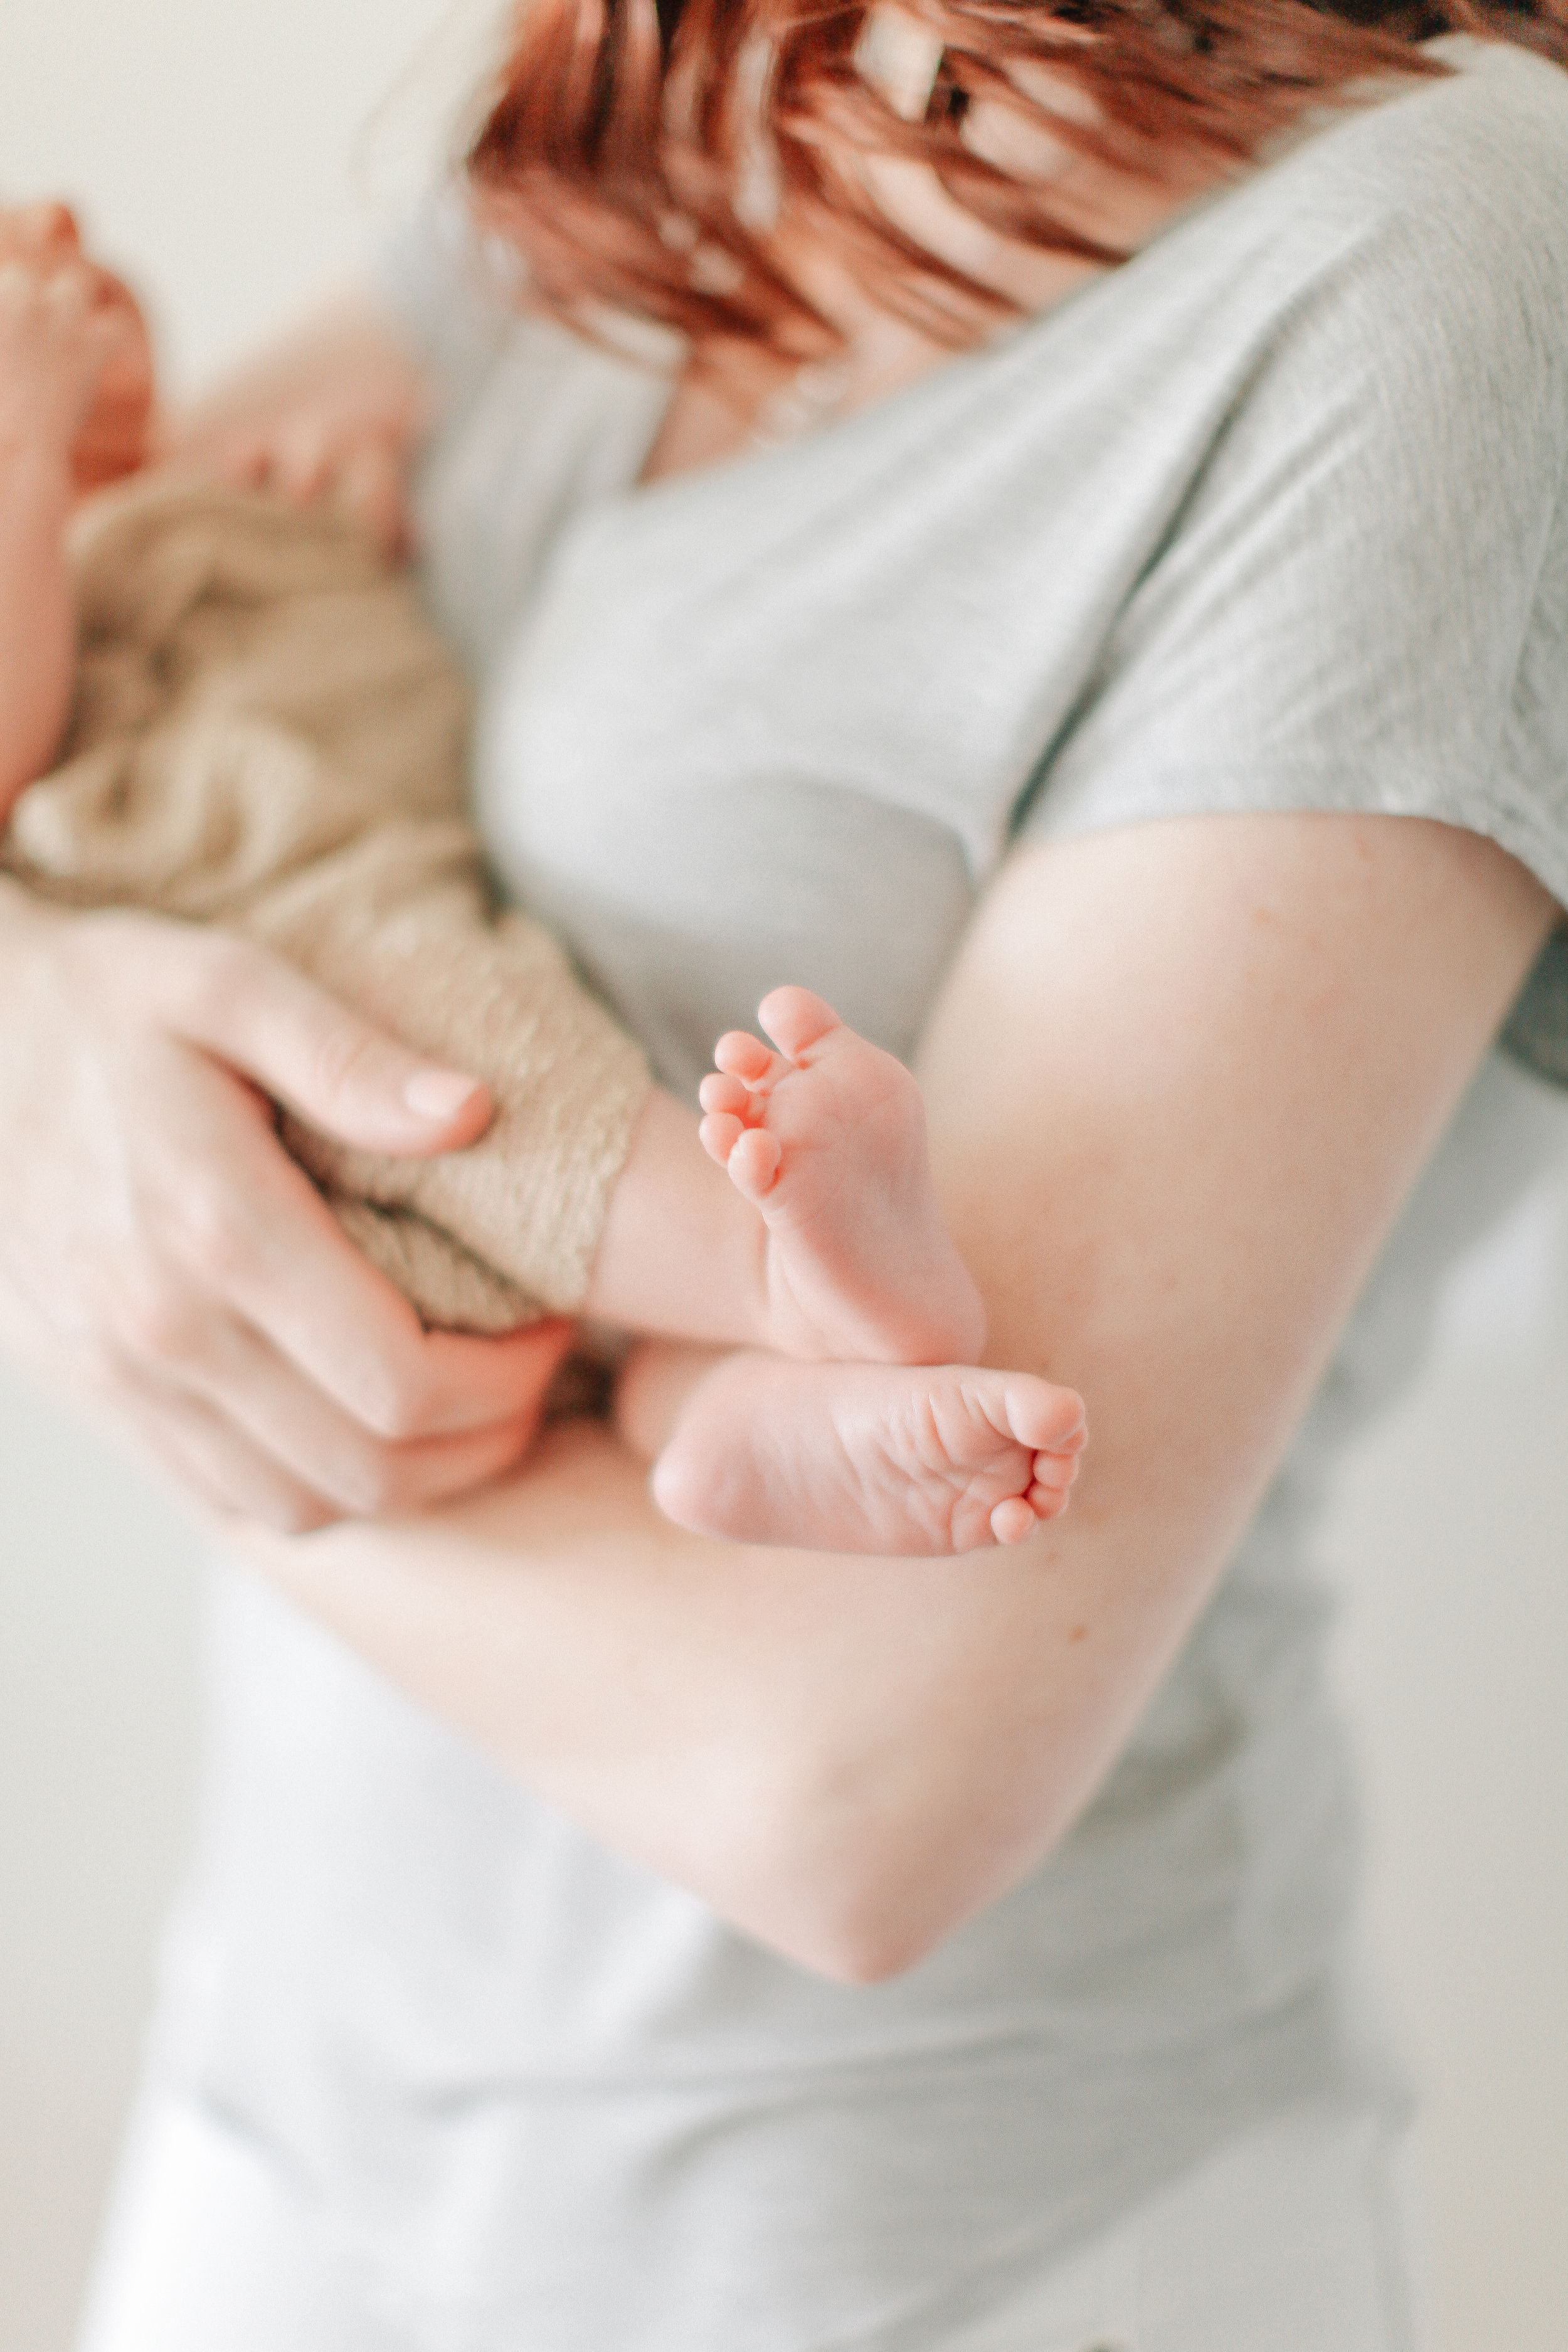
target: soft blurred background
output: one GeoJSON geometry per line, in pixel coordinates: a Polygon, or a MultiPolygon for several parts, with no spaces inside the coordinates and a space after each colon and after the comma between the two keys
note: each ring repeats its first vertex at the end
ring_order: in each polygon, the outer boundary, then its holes
{"type": "MultiPolygon", "coordinates": [[[[1342,1594],[1342,1686],[1369,1781],[1369,1941],[1425,2091],[1417,2148],[1434,2288],[1436,2352],[1554,2352],[1568,2340],[1568,1106],[1563,1108],[1563,1165],[1464,1266],[1449,1289],[1436,1355],[1416,1392],[1365,1442],[1336,1494],[1322,1548],[1342,1594]]],[[[192,1796],[200,1538],[164,1490],[0,1367],[0,2352],[66,2352],[135,2053],[160,1912],[176,1868],[192,1796]]],[[[167,373],[186,387],[345,273],[418,179],[488,21],[490,1],[271,0],[265,9],[220,8],[200,0],[0,0],[0,198],[59,191],[154,302],[167,373]]]]}

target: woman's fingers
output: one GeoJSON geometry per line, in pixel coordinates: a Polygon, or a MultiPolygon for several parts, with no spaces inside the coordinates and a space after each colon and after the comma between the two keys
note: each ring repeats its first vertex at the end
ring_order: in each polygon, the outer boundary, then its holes
{"type": "Polygon", "coordinates": [[[345,1517],[379,1517],[416,1511],[490,1482],[516,1465],[535,1433],[546,1385],[568,1336],[564,1331],[535,1343],[533,1391],[528,1410],[510,1419],[461,1434],[387,1445],[309,1394],[258,1336],[231,1324],[206,1386],[167,1384],[154,1396],[128,1385],[124,1402],[149,1447],[209,1508],[261,1521],[283,1533],[300,1533],[345,1517]]]}
{"type": "Polygon", "coordinates": [[[329,418],[310,405],[282,415],[268,437],[269,483],[278,494],[295,505],[309,505],[325,494],[332,476],[334,453],[329,418]]]}
{"type": "MultiPolygon", "coordinates": [[[[134,1318],[100,1345],[94,1387],[101,1402],[132,1422],[157,1456],[209,1507],[296,1533],[342,1517],[375,1517],[420,1509],[492,1480],[517,1465],[537,1432],[549,1383],[570,1342],[570,1326],[556,1321],[533,1327],[504,1343],[453,1342],[468,1355],[477,1376],[491,1357],[500,1359],[500,1381],[471,1380],[465,1403],[473,1425],[446,1433],[392,1435],[356,1419],[239,1318],[206,1311],[181,1320],[134,1318]]],[[[409,1353],[404,1406],[413,1430],[422,1399],[443,1420],[458,1409],[442,1387],[442,1335],[418,1338],[409,1353]]]]}
{"type": "Polygon", "coordinates": [[[227,1417],[193,1396],[163,1400],[140,1390],[123,1397],[112,1394],[106,1399],[116,1417],[132,1429],[147,1455],[200,1507],[219,1516],[263,1525],[281,1534],[300,1536],[344,1517],[235,1430],[227,1417]]]}
{"type": "Polygon", "coordinates": [[[132,927],[127,961],[135,961],[137,986],[152,1016],[169,1031],[236,1068],[318,1130],[361,1149],[397,1155],[422,1155],[460,1148],[482,1134],[493,1113],[491,1100],[480,1081],[418,1056],[268,951],[218,932],[196,933],[132,917],[100,919],[106,931],[116,923],[132,927]]]}
{"type": "Polygon", "coordinates": [[[328,506],[354,520],[390,561],[407,556],[410,541],[407,483],[411,456],[426,428],[430,403],[416,371],[378,322],[357,314],[352,305],[331,331],[332,357],[326,368],[309,367],[302,377],[265,372],[165,422],[163,450],[180,462],[273,494],[297,507],[328,506]]]}
{"type": "MultiPolygon", "coordinates": [[[[268,1433],[300,1468],[322,1466],[310,1448],[311,1415],[332,1410],[381,1448],[473,1433],[532,1421],[570,1335],[570,1326],[555,1319],[495,1340],[425,1331],[409,1303],[350,1244],[320,1195],[268,1134],[265,1143],[278,1157],[252,1174],[225,1150],[205,1192],[215,1206],[198,1204],[181,1242],[193,1292],[221,1299],[226,1309],[259,1336],[288,1375],[293,1392],[289,1413],[268,1403],[268,1433]]],[[[186,1355],[181,1371],[210,1391],[233,1393],[237,1412],[261,1411],[250,1399],[251,1367],[231,1355],[226,1338],[201,1322],[203,1355],[186,1355]]]]}
{"type": "Polygon", "coordinates": [[[558,1318],[496,1339],[440,1332],[424,1334],[421,1340],[422,1409],[420,1433],[430,1437],[480,1432],[490,1423],[522,1417],[536,1428],[547,1390],[572,1343],[573,1326],[558,1318]]]}
{"type": "Polygon", "coordinates": [[[361,525],[382,553],[391,560],[400,560],[408,554],[412,537],[407,506],[405,451],[383,434],[360,439],[338,456],[330,489],[334,504],[361,525]]]}

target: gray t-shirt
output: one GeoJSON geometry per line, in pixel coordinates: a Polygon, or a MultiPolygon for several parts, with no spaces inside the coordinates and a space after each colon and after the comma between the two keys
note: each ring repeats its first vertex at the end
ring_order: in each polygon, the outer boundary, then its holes
{"type": "MultiPolygon", "coordinates": [[[[715,1036],[784,977],[822,989],[859,1028],[906,1053],[975,898],[1010,843],[1217,808],[1410,811],[1493,834],[1568,899],[1568,78],[1517,51],[1481,49],[1460,74],[1337,120],[1042,320],[799,445],[634,490],[664,396],[657,379],[488,303],[437,220],[398,248],[388,289],[448,387],[423,500],[432,597],[482,679],[479,807],[501,872],[552,922],[677,1087],[690,1088],[715,1036]]],[[[1555,1098],[1495,1060],[1485,1069],[1369,1288],[1298,1442],[1189,1644],[1089,1813],[1055,1858],[900,1980],[858,1990],[817,1981],[582,1833],[269,1596],[235,1578],[220,1603],[213,1790],[196,1871],[170,1952],[167,2061],[313,2195],[378,2297],[454,2352],[935,2352],[1043,2263],[1227,2134],[1296,2095],[1398,2096],[1396,2074],[1345,1992],[1354,1814],[1321,1670],[1327,1607],[1307,1552],[1334,1451],[1410,1373],[1441,1269],[1561,1143],[1555,1098]]]]}

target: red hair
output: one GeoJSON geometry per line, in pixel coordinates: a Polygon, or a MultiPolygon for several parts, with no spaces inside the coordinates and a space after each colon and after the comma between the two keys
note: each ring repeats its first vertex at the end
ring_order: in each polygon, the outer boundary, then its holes
{"type": "Polygon", "coordinates": [[[959,203],[991,226],[1032,246],[1115,260],[1053,211],[1048,188],[1015,178],[973,153],[960,134],[963,111],[973,98],[1000,99],[1066,141],[1156,181],[1201,155],[1240,163],[1302,112],[1363,76],[1440,72],[1416,45],[1447,29],[1516,40],[1568,64],[1567,0],[899,0],[946,46],[923,120],[903,121],[855,64],[868,8],[835,0],[518,0],[507,54],[466,165],[479,215],[521,252],[532,300],[589,332],[607,309],[675,328],[696,348],[736,342],[790,364],[834,347],[837,334],[778,265],[744,192],[763,172],[805,233],[826,238],[874,296],[951,345],[968,343],[1013,310],[1005,299],[931,255],[880,214],[846,156],[874,152],[925,163],[959,203]],[[1081,125],[1032,105],[1008,70],[1031,62],[1068,77],[1092,102],[1081,125]]]}

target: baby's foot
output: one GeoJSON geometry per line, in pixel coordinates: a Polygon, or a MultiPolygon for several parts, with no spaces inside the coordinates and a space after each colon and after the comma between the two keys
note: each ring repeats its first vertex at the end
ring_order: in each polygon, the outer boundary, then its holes
{"type": "Polygon", "coordinates": [[[745,1542],[883,1555],[942,1555],[1017,1542],[1065,1509],[1086,1436],[1082,1402],[1074,1392],[1027,1375],[967,1368],[800,1363],[747,1351],[726,1357],[693,1389],[653,1474],[653,1495],[665,1514],[682,1527],[745,1542]]]}
{"type": "Polygon", "coordinates": [[[759,1007],[759,1022],[779,1052],[744,1032],[729,1032],[715,1047],[716,1072],[702,1082],[700,1139],[765,1221],[769,1343],[792,1355],[918,1363],[971,1360],[981,1352],[984,1318],[980,1297],[942,1223],[930,1174],[921,1094],[904,1065],[847,1029],[822,999],[793,985],[773,991],[759,1007]]]}

